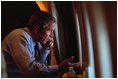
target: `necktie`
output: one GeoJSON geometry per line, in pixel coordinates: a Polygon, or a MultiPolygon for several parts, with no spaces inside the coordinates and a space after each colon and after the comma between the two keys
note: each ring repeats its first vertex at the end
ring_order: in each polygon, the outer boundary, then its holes
{"type": "Polygon", "coordinates": [[[39,48],[38,43],[36,43],[35,47],[34,45],[35,52],[34,56],[35,58],[36,63],[38,60],[39,48]]]}

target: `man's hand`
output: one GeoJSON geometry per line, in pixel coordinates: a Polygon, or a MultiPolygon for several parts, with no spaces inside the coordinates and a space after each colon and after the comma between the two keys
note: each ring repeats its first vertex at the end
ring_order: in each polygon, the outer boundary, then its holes
{"type": "Polygon", "coordinates": [[[44,48],[48,50],[52,49],[53,47],[53,41],[47,41],[46,44],[43,45],[44,48]]]}
{"type": "Polygon", "coordinates": [[[48,50],[52,49],[53,47],[53,42],[54,42],[53,38],[48,37],[44,36],[44,37],[41,41],[41,43],[43,47],[44,48],[48,50]]]}
{"type": "Polygon", "coordinates": [[[59,63],[59,67],[62,71],[64,68],[73,67],[78,67],[80,64],[80,62],[74,63],[70,63],[74,58],[72,55],[69,59],[65,60],[60,64],[59,63]]]}

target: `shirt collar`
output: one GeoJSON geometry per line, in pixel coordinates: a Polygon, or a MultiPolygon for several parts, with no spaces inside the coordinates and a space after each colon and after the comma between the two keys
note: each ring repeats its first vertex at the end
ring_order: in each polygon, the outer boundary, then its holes
{"type": "MultiPolygon", "coordinates": [[[[30,29],[26,27],[22,28],[30,35],[34,43],[34,47],[36,45],[36,41],[34,41],[33,35],[30,29]]],[[[40,48],[42,48],[42,46],[40,42],[38,42],[39,49],[40,48]]]]}

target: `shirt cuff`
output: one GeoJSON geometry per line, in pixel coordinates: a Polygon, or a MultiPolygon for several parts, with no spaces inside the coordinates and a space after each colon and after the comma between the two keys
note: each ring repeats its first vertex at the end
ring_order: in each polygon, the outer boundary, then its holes
{"type": "Polygon", "coordinates": [[[52,66],[47,66],[49,67],[49,71],[54,72],[58,72],[59,70],[59,66],[57,65],[50,65],[52,66]]]}

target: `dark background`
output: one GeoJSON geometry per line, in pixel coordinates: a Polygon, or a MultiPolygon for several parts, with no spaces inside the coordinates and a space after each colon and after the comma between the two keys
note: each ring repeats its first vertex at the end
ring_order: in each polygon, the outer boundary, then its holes
{"type": "Polygon", "coordinates": [[[27,24],[29,17],[34,11],[39,10],[39,9],[35,2],[31,1],[1,1],[1,19],[2,17],[1,22],[1,39],[3,40],[4,37],[12,30],[19,27],[24,27],[25,24],[27,24]]]}

